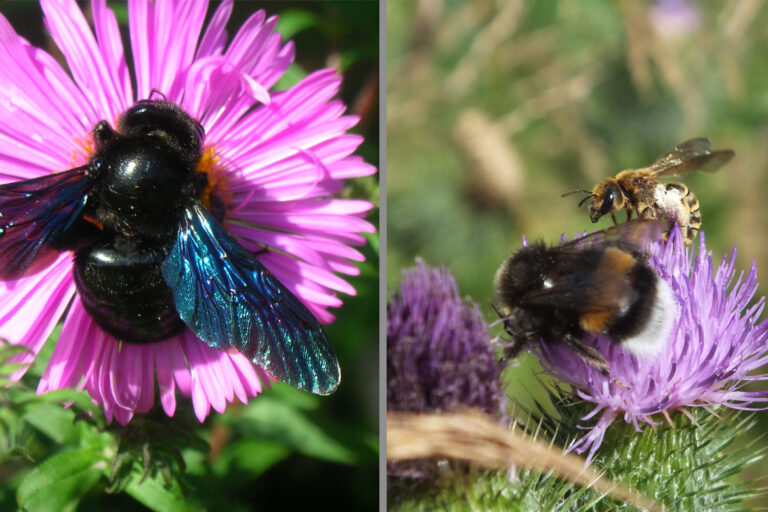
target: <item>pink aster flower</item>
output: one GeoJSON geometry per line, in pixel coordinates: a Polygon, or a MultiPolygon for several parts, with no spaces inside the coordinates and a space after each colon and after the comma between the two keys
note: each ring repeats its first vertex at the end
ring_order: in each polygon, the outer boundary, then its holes
{"type": "MultiPolygon", "coordinates": [[[[135,70],[129,70],[116,18],[104,0],[92,0],[93,31],[74,0],[41,0],[45,25],[68,64],[68,73],[49,54],[18,36],[4,17],[0,18],[0,183],[30,179],[85,165],[93,148],[92,129],[102,119],[113,125],[120,115],[138,101],[159,94],[198,120],[205,130],[202,166],[226,203],[224,225],[247,250],[270,249],[258,259],[324,323],[334,318],[326,309],[342,305],[337,293],[355,294],[353,287],[336,274],[357,275],[354,262],[363,260],[361,253],[349,246],[365,243],[361,233],[375,230],[364,218],[373,205],[363,201],[334,199],[345,179],[373,174],[376,169],[352,154],[363,139],[346,132],[359,121],[345,113],[345,105],[335,98],[342,80],[330,69],[314,72],[287,91],[270,92],[294,58],[294,48],[274,31],[277,19],[259,11],[251,16],[228,44],[225,30],[234,2],[223,1],[204,28],[208,1],[181,2],[137,0],[128,2],[130,44],[135,70]]],[[[86,389],[103,407],[107,417],[123,424],[154,406],[155,378],[163,408],[169,416],[175,413],[177,391],[191,398],[196,415],[201,422],[213,408],[221,413],[235,397],[244,402],[260,393],[271,377],[242,355],[211,349],[188,330],[163,341],[141,345],[122,342],[101,329],[84,309],[73,282],[73,253],[65,252],[41,272],[0,284],[0,338],[30,350],[12,360],[28,366],[58,323],[65,316],[61,334],[37,392],[64,388],[86,389]]],[[[18,380],[26,369],[20,369],[11,377],[18,380]]]]}
{"type": "Polygon", "coordinates": [[[535,350],[546,370],[555,377],[574,386],[579,397],[595,406],[581,421],[599,417],[587,434],[570,447],[580,453],[589,450],[590,461],[602,442],[606,428],[619,417],[642,432],[643,424],[656,425],[665,420],[672,424],[671,414],[675,411],[688,415],[687,407],[725,406],[736,409],[752,409],[755,402],[767,402],[766,393],[745,391],[743,387],[751,381],[768,379],[768,374],[752,373],[768,363],[768,320],[758,321],[765,304],[765,297],[750,305],[757,288],[755,264],[745,277],[743,271],[734,282],[736,247],[729,259],[725,256],[715,273],[711,252],[707,252],[702,231],[697,253],[681,244],[679,231],[674,230],[668,243],[656,242],[650,249],[650,265],[672,288],[679,308],[676,323],[664,349],[656,356],[637,359],[606,338],[599,336],[585,340],[603,353],[610,369],[608,376],[581,360],[572,350],[557,344],[541,343],[535,350]]]}

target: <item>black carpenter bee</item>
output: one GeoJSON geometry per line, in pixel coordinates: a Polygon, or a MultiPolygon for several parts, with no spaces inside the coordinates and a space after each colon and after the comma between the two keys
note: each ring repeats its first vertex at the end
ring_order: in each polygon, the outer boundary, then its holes
{"type": "Polygon", "coordinates": [[[208,186],[207,174],[196,170],[202,156],[203,127],[173,103],[157,100],[142,100],[121,115],[115,129],[103,120],[93,128],[95,150],[85,166],[38,178],[0,185],[0,280],[7,281],[30,275],[48,266],[63,251],[74,251],[74,279],[85,309],[101,328],[128,343],[150,343],[163,340],[188,327],[205,343],[217,349],[239,351],[281,381],[316,394],[330,394],[341,381],[337,359],[320,324],[310,311],[251,254],[243,248],[221,225],[225,209],[223,201],[208,186]]]}
{"type": "Polygon", "coordinates": [[[625,209],[628,221],[633,213],[640,219],[666,219],[669,225],[664,233],[666,239],[675,222],[679,227],[687,246],[693,241],[701,226],[700,204],[694,194],[685,184],[677,182],[661,183],[657,179],[666,176],[680,176],[696,171],[713,172],[718,170],[733,158],[735,151],[728,149],[712,151],[710,139],[704,138],[695,138],[679,144],[645,168],[623,170],[614,177],[610,177],[595,185],[592,190],[576,190],[562,195],[583,192],[589,194],[579,203],[579,207],[589,200],[588,208],[591,221],[595,222],[604,215],[609,214],[616,225],[616,211],[625,209]]]}
{"type": "Polygon", "coordinates": [[[540,242],[527,245],[511,255],[501,266],[496,274],[494,284],[496,308],[511,339],[505,350],[505,358],[512,358],[531,343],[562,343],[571,348],[586,362],[604,372],[609,368],[602,354],[596,349],[582,342],[588,334],[603,334],[632,354],[646,356],[658,353],[669,336],[675,319],[676,303],[670,286],[650,268],[642,248],[643,243],[659,237],[664,224],[658,221],[636,220],[554,246],[547,246],[540,242]]]}

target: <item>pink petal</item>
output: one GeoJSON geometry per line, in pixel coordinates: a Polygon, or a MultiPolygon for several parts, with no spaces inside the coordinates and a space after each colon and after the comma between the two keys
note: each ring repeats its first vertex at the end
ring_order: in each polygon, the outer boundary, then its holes
{"type": "Polygon", "coordinates": [[[126,110],[133,103],[133,94],[129,71],[126,63],[120,30],[115,16],[112,10],[108,9],[106,5],[106,0],[92,0],[92,13],[95,32],[100,49],[108,66],[109,72],[115,82],[115,87],[118,92],[116,104],[118,112],[126,110]]]}
{"type": "Polygon", "coordinates": [[[156,372],[161,404],[166,414],[171,417],[174,415],[176,407],[176,392],[173,375],[172,355],[172,351],[182,352],[177,340],[175,338],[164,342],[153,344],[155,354],[156,372]]]}
{"type": "Polygon", "coordinates": [[[125,91],[119,89],[123,84],[116,83],[117,70],[109,65],[115,63],[106,60],[80,9],[73,0],[62,0],[55,3],[51,0],[40,0],[44,15],[44,22],[55,42],[64,55],[75,81],[83,92],[87,94],[101,118],[112,119],[126,106],[123,102],[126,98],[125,91]]]}
{"type": "MultiPolygon", "coordinates": [[[[71,255],[64,253],[50,267],[35,275],[14,281],[0,283],[0,338],[14,345],[22,345],[30,349],[30,353],[23,353],[12,357],[10,361],[26,365],[32,362],[62,316],[75,290],[71,275],[71,255]]],[[[10,380],[17,380],[27,371],[25,367],[11,374],[10,380]]]]}
{"type": "Polygon", "coordinates": [[[2,172],[7,175],[23,178],[37,177],[53,169],[66,170],[69,158],[75,147],[72,136],[86,135],[89,128],[82,109],[86,104],[81,92],[77,92],[72,82],[50,56],[38,49],[29,46],[15,33],[4,17],[0,16],[0,65],[4,71],[0,77],[0,149],[5,165],[2,172]]]}
{"type": "Polygon", "coordinates": [[[241,224],[228,223],[226,227],[229,232],[244,239],[240,241],[243,246],[252,251],[257,251],[265,246],[277,249],[313,265],[323,268],[328,268],[327,257],[333,255],[357,261],[364,261],[364,257],[359,251],[328,239],[313,239],[309,237],[287,234],[275,231],[271,231],[241,224]]]}
{"type": "Polygon", "coordinates": [[[320,286],[351,295],[355,295],[355,290],[348,283],[331,272],[318,268],[282,254],[274,253],[268,253],[261,256],[261,261],[268,265],[271,271],[283,272],[292,275],[294,280],[300,283],[308,281],[316,284],[320,286]]]}
{"type": "Polygon", "coordinates": [[[353,217],[341,215],[316,215],[292,212],[288,213],[252,212],[248,214],[240,214],[241,218],[245,221],[268,226],[280,230],[309,233],[340,232],[350,232],[354,233],[363,232],[375,233],[375,227],[366,221],[353,217]]]}
{"type": "Polygon", "coordinates": [[[233,0],[225,0],[218,7],[207,27],[198,47],[196,59],[194,60],[213,55],[221,55],[224,49],[227,40],[226,25],[232,12],[233,4],[233,0]]]}
{"type": "Polygon", "coordinates": [[[153,3],[149,0],[136,0],[129,3],[129,26],[138,98],[148,98],[153,83],[154,63],[151,55],[155,50],[156,31],[154,33],[154,11],[152,7],[153,3]]]}
{"type": "MultiPolygon", "coordinates": [[[[184,347],[185,353],[189,362],[192,377],[193,389],[198,386],[206,398],[206,402],[210,403],[216,411],[222,412],[226,406],[226,388],[221,381],[216,371],[217,367],[217,354],[211,349],[201,342],[195,337],[191,335],[185,338],[184,347]]],[[[193,390],[193,399],[196,394],[193,390]]]]}
{"type": "Polygon", "coordinates": [[[94,358],[94,353],[93,349],[96,344],[94,337],[98,328],[91,318],[85,311],[79,298],[76,296],[68,313],[51,357],[37,388],[38,393],[59,389],[76,387],[91,366],[94,358]]]}
{"type": "Polygon", "coordinates": [[[139,98],[147,98],[153,88],[165,92],[169,99],[177,101],[182,97],[180,88],[183,84],[183,76],[194,56],[208,4],[207,0],[200,0],[192,2],[149,2],[145,0],[136,0],[128,3],[129,21],[137,84],[137,94],[139,98]]]}

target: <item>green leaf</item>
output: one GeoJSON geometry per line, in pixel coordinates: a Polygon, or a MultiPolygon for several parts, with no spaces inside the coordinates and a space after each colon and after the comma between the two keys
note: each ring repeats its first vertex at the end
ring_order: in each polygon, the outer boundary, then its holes
{"type": "Polygon", "coordinates": [[[183,512],[199,510],[199,508],[187,503],[185,498],[176,479],[168,487],[164,484],[162,478],[158,475],[152,476],[147,478],[142,481],[142,472],[137,470],[133,474],[132,482],[126,487],[126,492],[147,507],[158,512],[183,512]]]}
{"type": "Polygon", "coordinates": [[[299,65],[293,62],[287,69],[283,76],[280,78],[273,88],[276,91],[284,91],[294,86],[307,76],[307,72],[299,65]]]}
{"type": "MultiPolygon", "coordinates": [[[[617,420],[609,427],[593,462],[611,478],[629,485],[659,503],[672,507],[676,510],[716,510],[724,512],[745,510],[741,503],[766,492],[762,485],[750,485],[737,477],[750,465],[766,455],[768,447],[733,446],[736,440],[749,438],[748,433],[755,423],[754,417],[723,407],[712,407],[713,411],[702,408],[688,408],[691,419],[679,412],[671,413],[672,427],[665,422],[654,428],[646,426],[642,432],[637,432],[632,425],[617,420]]],[[[551,401],[555,408],[554,413],[541,406],[533,415],[539,417],[541,425],[558,445],[568,446],[575,437],[583,436],[575,427],[583,423],[579,418],[588,413],[590,407],[572,395],[563,395],[563,389],[551,390],[551,401]]],[[[607,499],[607,503],[617,504],[613,499],[607,499]]]]}
{"type": "Polygon", "coordinates": [[[249,479],[256,478],[270,468],[289,456],[292,452],[288,447],[272,440],[268,441],[257,439],[240,439],[229,444],[216,458],[213,464],[213,471],[222,478],[227,478],[227,475],[245,473],[249,479]]]}
{"type": "Polygon", "coordinates": [[[79,437],[80,432],[80,428],[73,423],[73,413],[64,410],[61,406],[50,404],[40,404],[39,406],[31,408],[24,415],[24,419],[35,428],[59,444],[75,444],[79,437]]]}
{"type": "Polygon", "coordinates": [[[307,11],[299,10],[289,10],[281,11],[277,24],[276,29],[285,39],[293,38],[298,33],[317,24],[319,17],[315,14],[307,11]]]}
{"type": "Polygon", "coordinates": [[[9,359],[15,356],[31,352],[28,348],[22,345],[0,344],[0,386],[7,387],[14,384],[8,379],[12,373],[24,367],[25,365],[13,362],[9,362],[9,359]]]}
{"type": "Polygon", "coordinates": [[[766,454],[766,448],[750,449],[745,447],[730,449],[735,440],[746,436],[755,421],[749,416],[743,416],[724,408],[714,408],[719,417],[702,408],[689,409],[695,423],[681,414],[671,415],[675,426],[661,425],[655,429],[647,428],[641,433],[636,433],[631,425],[619,421],[608,430],[596,461],[611,477],[624,482],[652,497],[658,502],[679,510],[705,510],[732,511],[743,510],[742,501],[765,491],[757,487],[747,488],[745,483],[733,478],[756,460],[766,454]]]}
{"type": "Polygon", "coordinates": [[[264,395],[241,410],[240,415],[222,417],[221,421],[229,421],[245,435],[267,439],[281,443],[303,454],[325,460],[347,464],[359,464],[365,461],[376,461],[378,441],[365,431],[352,428],[345,424],[317,418],[293,407],[289,403],[269,395],[264,395]]]}
{"type": "Polygon", "coordinates": [[[71,408],[77,411],[88,415],[102,428],[106,425],[106,421],[104,417],[102,408],[98,404],[94,403],[92,398],[85,392],[71,389],[59,389],[61,390],[50,391],[41,395],[37,395],[41,401],[61,406],[64,404],[70,404],[71,408]]]}
{"type": "Polygon", "coordinates": [[[372,248],[375,254],[379,254],[379,250],[380,242],[378,233],[365,233],[363,235],[372,248]]]}
{"type": "Polygon", "coordinates": [[[29,458],[28,450],[27,446],[30,432],[26,427],[24,420],[14,411],[10,408],[0,408],[0,461],[4,461],[12,456],[22,455],[29,458]]]}
{"type": "Polygon", "coordinates": [[[37,385],[37,382],[43,374],[47,366],[63,327],[63,322],[60,322],[54,329],[40,350],[25,374],[25,380],[33,387],[37,385]]]}
{"type": "Polygon", "coordinates": [[[46,460],[35,468],[25,477],[20,486],[17,497],[18,503],[23,509],[37,512],[74,510],[79,500],[102,476],[107,466],[102,452],[98,450],[88,449],[84,450],[63,452],[46,460]]]}
{"type": "Polygon", "coordinates": [[[72,409],[66,409],[58,403],[41,403],[26,408],[23,417],[30,425],[57,443],[84,447],[88,446],[95,449],[104,447],[112,441],[112,436],[107,433],[98,431],[96,427],[91,423],[76,420],[76,412],[72,409]]]}
{"type": "Polygon", "coordinates": [[[511,483],[509,473],[502,471],[486,471],[470,467],[460,463],[452,462],[442,467],[438,481],[426,483],[397,479],[391,480],[388,505],[392,512],[447,510],[454,511],[481,512],[489,510],[499,510],[521,512],[545,511],[550,512],[581,512],[594,511],[593,505],[601,500],[599,496],[590,501],[585,499],[588,494],[594,497],[594,493],[552,477],[529,471],[520,471],[511,483]]]}

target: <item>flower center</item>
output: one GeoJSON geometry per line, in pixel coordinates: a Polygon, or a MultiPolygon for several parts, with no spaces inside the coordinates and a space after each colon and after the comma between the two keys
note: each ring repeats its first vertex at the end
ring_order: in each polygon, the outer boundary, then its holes
{"type": "Polygon", "coordinates": [[[196,171],[206,176],[205,185],[199,193],[199,199],[210,212],[221,222],[229,208],[231,200],[231,193],[227,187],[226,174],[222,165],[220,157],[216,153],[215,148],[211,147],[205,149],[196,167],[196,171]]]}

